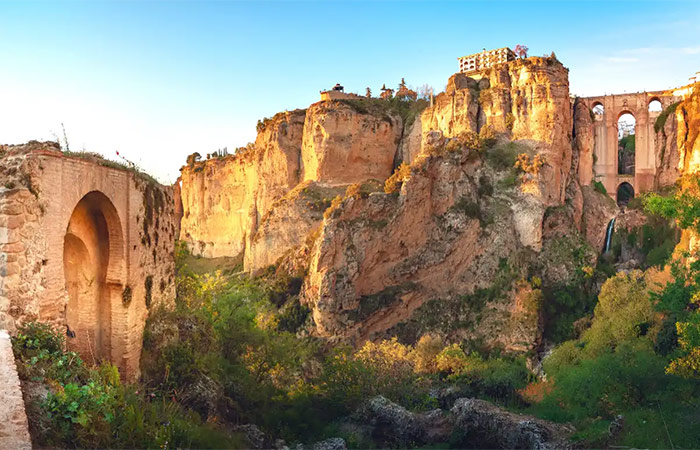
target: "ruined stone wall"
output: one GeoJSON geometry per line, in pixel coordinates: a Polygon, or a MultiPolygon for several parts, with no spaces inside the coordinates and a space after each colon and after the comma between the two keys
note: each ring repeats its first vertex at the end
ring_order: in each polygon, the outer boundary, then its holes
{"type": "Polygon", "coordinates": [[[81,352],[87,361],[105,355],[128,377],[138,376],[143,327],[149,310],[161,304],[171,304],[175,296],[173,248],[176,237],[176,221],[172,188],[164,187],[126,170],[104,166],[100,161],[66,156],[52,145],[33,142],[23,146],[3,146],[5,166],[19,167],[14,174],[4,174],[4,187],[0,188],[0,216],[1,260],[0,323],[11,331],[24,322],[34,320],[52,323],[64,330],[68,326],[77,337],[67,339],[69,345],[81,352]],[[88,283],[78,283],[81,278],[91,278],[88,283]],[[100,353],[106,345],[106,355],[100,353]],[[107,248],[99,246],[107,241],[107,248]]]}

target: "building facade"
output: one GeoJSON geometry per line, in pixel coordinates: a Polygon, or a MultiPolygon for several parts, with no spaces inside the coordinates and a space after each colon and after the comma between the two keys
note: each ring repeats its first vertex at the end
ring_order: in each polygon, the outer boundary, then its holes
{"type": "Polygon", "coordinates": [[[491,50],[465,56],[458,58],[459,64],[459,72],[468,74],[494,66],[494,65],[504,63],[515,59],[516,57],[515,53],[508,47],[503,47],[503,48],[491,50]]]}

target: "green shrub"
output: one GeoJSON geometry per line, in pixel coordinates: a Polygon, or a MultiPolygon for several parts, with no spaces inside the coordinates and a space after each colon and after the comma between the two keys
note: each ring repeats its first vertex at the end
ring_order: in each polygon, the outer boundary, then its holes
{"type": "Polygon", "coordinates": [[[48,324],[36,322],[29,322],[20,327],[16,336],[12,340],[13,351],[18,364],[18,372],[21,378],[36,381],[49,380],[61,382],[78,382],[87,378],[88,370],[80,357],[75,352],[64,352],[65,339],[62,333],[48,324]]]}
{"type": "Polygon", "coordinates": [[[605,195],[608,195],[607,191],[605,187],[602,182],[598,181],[593,181],[592,184],[595,191],[605,195]]]}
{"type": "Polygon", "coordinates": [[[517,156],[520,152],[521,146],[512,142],[505,144],[496,146],[485,153],[487,163],[497,170],[502,171],[510,169],[514,166],[517,156]]]}
{"type": "Polygon", "coordinates": [[[295,333],[304,325],[311,311],[308,307],[301,305],[298,299],[286,305],[279,315],[278,326],[278,331],[285,331],[295,333]]]}
{"type": "Polygon", "coordinates": [[[680,102],[677,102],[670,105],[661,112],[657,118],[654,123],[654,132],[657,133],[662,130],[665,125],[667,119],[669,115],[675,113],[675,111],[680,102]]]}

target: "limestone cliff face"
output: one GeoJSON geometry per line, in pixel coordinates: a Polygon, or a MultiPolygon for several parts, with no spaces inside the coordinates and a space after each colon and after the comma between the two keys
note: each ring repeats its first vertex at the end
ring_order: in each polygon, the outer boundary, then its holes
{"type": "MultiPolygon", "coordinates": [[[[496,170],[476,156],[474,150],[428,156],[412,168],[410,177],[403,185],[399,194],[372,193],[367,196],[348,196],[326,219],[311,254],[311,260],[303,291],[303,301],[312,309],[316,333],[323,337],[357,342],[396,334],[410,342],[426,332],[439,332],[453,339],[480,341],[491,347],[498,346],[508,351],[528,351],[538,344],[541,336],[540,318],[541,292],[524,280],[527,265],[536,265],[537,255],[523,238],[521,228],[525,211],[537,205],[530,192],[533,183],[525,182],[506,188],[508,172],[496,170]]],[[[543,255],[547,255],[562,235],[577,236],[570,218],[561,221],[564,232],[550,232],[542,246],[543,255]]],[[[542,269],[543,276],[554,276],[565,279],[575,270],[562,263],[558,274],[542,269]]],[[[544,224],[540,222],[534,225],[541,240],[544,224]]]]}
{"type": "Polygon", "coordinates": [[[344,192],[347,185],[373,179],[382,181],[391,175],[402,131],[402,120],[397,114],[387,111],[380,113],[365,110],[351,102],[327,101],[314,104],[308,109],[279,114],[266,121],[254,144],[245,151],[235,155],[192,163],[182,168],[181,189],[183,216],[180,236],[195,254],[207,257],[242,257],[246,270],[255,271],[274,263],[278,257],[301,243],[310,230],[320,224],[323,212],[336,194],[344,192]]]}
{"type": "Polygon", "coordinates": [[[394,168],[394,161],[402,131],[402,122],[400,117],[389,113],[378,115],[359,111],[350,104],[336,101],[322,101],[314,104],[309,108],[304,126],[304,135],[302,147],[303,179],[331,184],[349,184],[368,179],[384,180],[390,176],[394,168]]]}
{"type": "Polygon", "coordinates": [[[344,193],[345,187],[330,187],[311,181],[301,183],[274,203],[262,219],[256,233],[248,240],[244,258],[244,266],[253,272],[274,264],[286,253],[302,244],[313,230],[318,229],[323,218],[323,213],[330,205],[333,198],[344,193]]]}
{"type": "Polygon", "coordinates": [[[594,265],[595,252],[585,241],[597,247],[614,212],[610,199],[588,187],[580,188],[579,179],[588,184],[592,178],[592,139],[590,111],[583,107],[573,108],[569,98],[567,71],[558,61],[548,58],[531,58],[494,67],[478,81],[459,74],[451,77],[448,86],[405,132],[400,148],[401,159],[412,162],[410,177],[405,181],[398,196],[377,192],[365,197],[347,196],[324,222],[313,249],[302,298],[312,310],[316,332],[321,336],[354,342],[397,334],[405,340],[416,339],[422,332],[437,331],[452,338],[478,341],[510,351],[525,351],[535,347],[541,338],[540,290],[521,280],[529,266],[551,283],[563,283],[576,272],[572,246],[585,249],[586,260],[594,265]],[[519,174],[512,183],[512,168],[500,166],[492,161],[503,148],[514,148],[518,151],[547,161],[537,174],[519,174]],[[461,136],[477,133],[487,126],[500,135],[498,144],[479,153],[474,150],[446,150],[461,136]],[[572,133],[574,116],[583,130],[572,147],[572,133]],[[537,261],[557,260],[554,268],[537,261]]]}
{"type": "Polygon", "coordinates": [[[656,130],[655,147],[657,166],[655,181],[656,189],[672,186],[683,174],[697,173],[700,168],[700,142],[698,138],[700,131],[700,82],[689,87],[688,92],[678,104],[672,106],[676,109],[669,113],[665,111],[664,116],[663,126],[656,130]]]}
{"type": "Polygon", "coordinates": [[[537,152],[546,157],[548,163],[543,169],[542,175],[543,185],[542,197],[547,205],[557,204],[564,200],[571,160],[571,139],[572,121],[568,85],[568,70],[557,59],[533,57],[504,64],[485,70],[478,81],[459,73],[452,76],[448,82],[446,91],[435,98],[434,106],[425,110],[408,132],[409,136],[416,137],[420,128],[422,137],[420,144],[415,138],[401,148],[404,161],[411,161],[430,146],[431,134],[436,131],[449,138],[468,132],[477,132],[487,125],[497,132],[509,133],[513,141],[530,141],[537,144],[537,152]]]}
{"type": "Polygon", "coordinates": [[[574,159],[572,162],[572,169],[581,187],[590,185],[594,175],[593,171],[594,141],[594,136],[592,112],[585,103],[577,99],[574,104],[573,117],[574,122],[573,127],[575,135],[573,141],[573,150],[574,159]]]}
{"type": "Polygon", "coordinates": [[[693,92],[678,105],[675,112],[677,127],[677,145],[679,153],[679,166],[683,174],[696,173],[700,171],[700,137],[700,82],[694,85],[693,92]]]}
{"type": "Polygon", "coordinates": [[[272,118],[258,135],[255,145],[240,154],[193,163],[182,168],[181,185],[181,197],[183,212],[181,227],[181,239],[188,243],[194,253],[205,257],[242,256],[247,238],[256,231],[258,222],[269,209],[273,202],[281,197],[298,183],[300,176],[300,159],[305,111],[298,110],[293,112],[281,113],[272,118]]]}
{"type": "Polygon", "coordinates": [[[596,254],[585,242],[598,247],[613,211],[607,198],[586,186],[592,178],[592,123],[588,108],[570,103],[567,70],[554,57],[512,61],[483,72],[478,80],[457,74],[449,79],[447,90],[415,118],[381,100],[318,102],[304,112],[281,114],[269,121],[251,149],[237,156],[191,164],[183,169],[182,186],[183,217],[182,236],[198,254],[211,256],[244,254],[244,268],[253,272],[272,264],[307,272],[300,299],[312,309],[312,334],[353,342],[392,335],[412,340],[424,332],[437,331],[455,339],[475,340],[510,351],[529,351],[540,342],[542,291],[530,279],[534,274],[551,284],[566,283],[580,267],[582,254],[593,265],[596,254]],[[411,163],[410,176],[403,182],[399,193],[385,194],[380,186],[400,161],[411,163]],[[513,167],[517,154],[544,163],[535,170],[522,171],[513,167]],[[495,134],[495,140],[480,151],[465,145],[477,135],[495,134]],[[556,267],[540,262],[556,260],[556,267]]]}

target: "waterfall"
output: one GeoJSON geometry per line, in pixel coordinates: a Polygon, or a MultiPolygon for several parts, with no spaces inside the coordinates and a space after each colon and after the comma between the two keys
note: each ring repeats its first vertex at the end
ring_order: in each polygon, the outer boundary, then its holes
{"type": "Polygon", "coordinates": [[[608,223],[604,244],[603,253],[609,252],[610,248],[611,242],[614,229],[615,218],[614,218],[608,223]]]}

